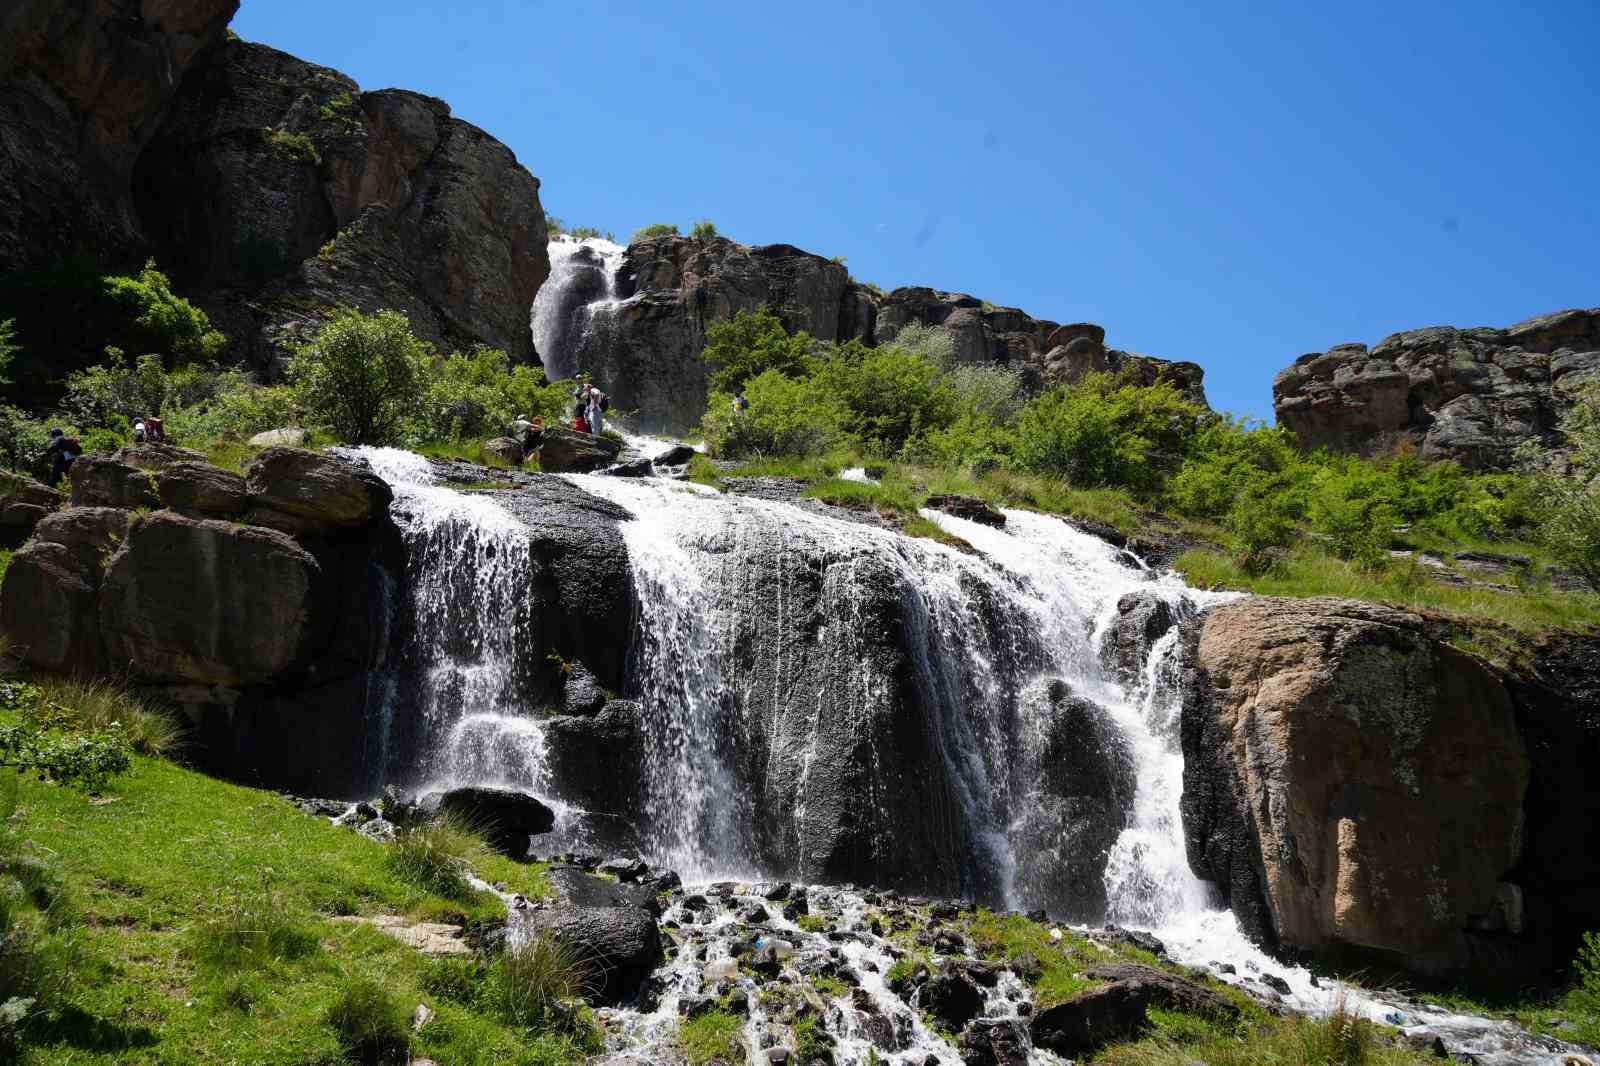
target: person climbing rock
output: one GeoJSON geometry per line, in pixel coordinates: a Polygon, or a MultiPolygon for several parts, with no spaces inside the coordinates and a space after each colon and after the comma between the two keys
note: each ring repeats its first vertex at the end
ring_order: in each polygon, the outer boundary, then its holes
{"type": "Polygon", "coordinates": [[[50,441],[45,454],[51,458],[51,472],[47,483],[55,488],[69,471],[72,464],[82,453],[82,448],[77,438],[68,436],[59,428],[52,428],[49,433],[50,441]]]}
{"type": "Polygon", "coordinates": [[[543,445],[544,423],[542,416],[535,416],[531,421],[524,415],[517,418],[512,425],[512,435],[522,447],[525,456],[531,456],[543,445]]]}

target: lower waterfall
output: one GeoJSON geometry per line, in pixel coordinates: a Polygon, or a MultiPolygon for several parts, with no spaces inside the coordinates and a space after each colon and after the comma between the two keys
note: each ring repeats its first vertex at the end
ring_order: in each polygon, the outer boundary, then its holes
{"type": "MultiPolygon", "coordinates": [[[[824,885],[845,911],[864,905],[841,882],[885,878],[1015,911],[1042,908],[1073,922],[1118,924],[1155,933],[1176,960],[1232,973],[1283,975],[1289,1005],[1317,1012],[1338,1001],[1373,1017],[1393,1016],[1389,1002],[1320,985],[1309,972],[1268,958],[1246,938],[1186,862],[1182,821],[1177,625],[1131,655],[1117,623],[1130,598],[1177,621],[1233,595],[1201,592],[1051,515],[1005,510],[1002,528],[924,510],[957,545],[911,537],[822,508],[734,495],[668,479],[565,475],[566,482],[633,515],[620,523],[637,604],[625,695],[641,707],[640,840],[645,857],[695,883],[784,879],[824,885]]],[[[402,630],[409,633],[390,712],[389,781],[422,791],[471,784],[506,785],[540,795],[557,813],[557,836],[585,813],[560,795],[550,773],[545,722],[524,697],[544,623],[525,594],[537,570],[525,524],[494,494],[461,493],[437,483],[429,461],[395,449],[359,452],[395,490],[394,514],[408,552],[402,630]]],[[[1521,1043],[1513,1026],[1408,1006],[1409,1020],[1489,1063],[1560,1062],[1521,1043]]],[[[672,1003],[628,1023],[631,1040],[650,1041],[674,1017],[672,1003]]],[[[931,1061],[959,1062],[937,1038],[918,1028],[917,1045],[931,1061]]],[[[844,1033],[841,1062],[872,1062],[869,1044],[844,1033]]]]}

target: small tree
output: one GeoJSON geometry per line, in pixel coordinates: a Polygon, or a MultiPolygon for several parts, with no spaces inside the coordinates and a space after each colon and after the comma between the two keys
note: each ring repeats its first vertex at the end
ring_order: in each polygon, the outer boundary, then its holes
{"type": "Polygon", "coordinates": [[[371,316],[353,308],[342,308],[322,326],[313,342],[296,347],[286,371],[308,412],[341,440],[355,444],[391,444],[398,440],[407,422],[416,415],[423,399],[434,353],[432,347],[414,336],[404,315],[390,309],[371,316]]]}
{"type": "Polygon", "coordinates": [[[705,240],[717,237],[719,234],[716,226],[711,220],[701,220],[692,227],[690,236],[697,240],[705,240]]]}
{"type": "Polygon", "coordinates": [[[1557,559],[1581,576],[1590,587],[1600,592],[1600,379],[1581,386],[1561,424],[1571,456],[1565,461],[1536,449],[1523,459],[1534,468],[1544,506],[1538,529],[1539,538],[1557,559]]]}
{"type": "Polygon", "coordinates": [[[678,227],[674,224],[659,223],[646,226],[636,231],[630,239],[630,244],[667,236],[673,236],[679,233],[678,227]]]}
{"type": "Polygon", "coordinates": [[[11,380],[8,375],[9,369],[13,359],[20,349],[15,343],[15,319],[8,319],[0,322],[0,385],[11,384],[11,380]]]}
{"type": "Polygon", "coordinates": [[[813,344],[812,338],[805,332],[790,335],[776,315],[763,306],[755,311],[740,311],[731,319],[714,322],[707,327],[707,341],[699,356],[712,368],[710,383],[712,390],[732,394],[738,392],[746,381],[767,370],[774,369],[790,377],[802,374],[813,344]]]}

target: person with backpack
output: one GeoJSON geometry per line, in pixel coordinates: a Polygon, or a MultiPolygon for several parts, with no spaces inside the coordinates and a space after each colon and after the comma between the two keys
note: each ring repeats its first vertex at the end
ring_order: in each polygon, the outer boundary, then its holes
{"type": "Polygon", "coordinates": [[[591,433],[599,437],[603,431],[603,415],[609,408],[609,398],[591,384],[588,391],[586,413],[591,433]]]}
{"type": "Polygon", "coordinates": [[[52,428],[49,433],[50,441],[45,454],[51,458],[51,471],[47,484],[55,488],[67,474],[72,464],[83,452],[78,438],[66,436],[60,428],[52,428]]]}
{"type": "Polygon", "coordinates": [[[749,401],[740,390],[733,399],[731,405],[734,416],[737,417],[745,413],[749,407],[749,401]]]}

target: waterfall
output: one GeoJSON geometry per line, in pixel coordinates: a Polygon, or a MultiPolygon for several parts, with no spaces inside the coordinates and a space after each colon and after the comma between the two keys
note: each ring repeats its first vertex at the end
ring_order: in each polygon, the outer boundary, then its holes
{"type": "Polygon", "coordinates": [[[602,238],[588,238],[578,241],[563,235],[548,243],[551,274],[538,291],[529,316],[533,340],[550,380],[568,379],[583,368],[574,364],[598,320],[621,302],[618,298],[618,275],[626,248],[602,238]]]}

